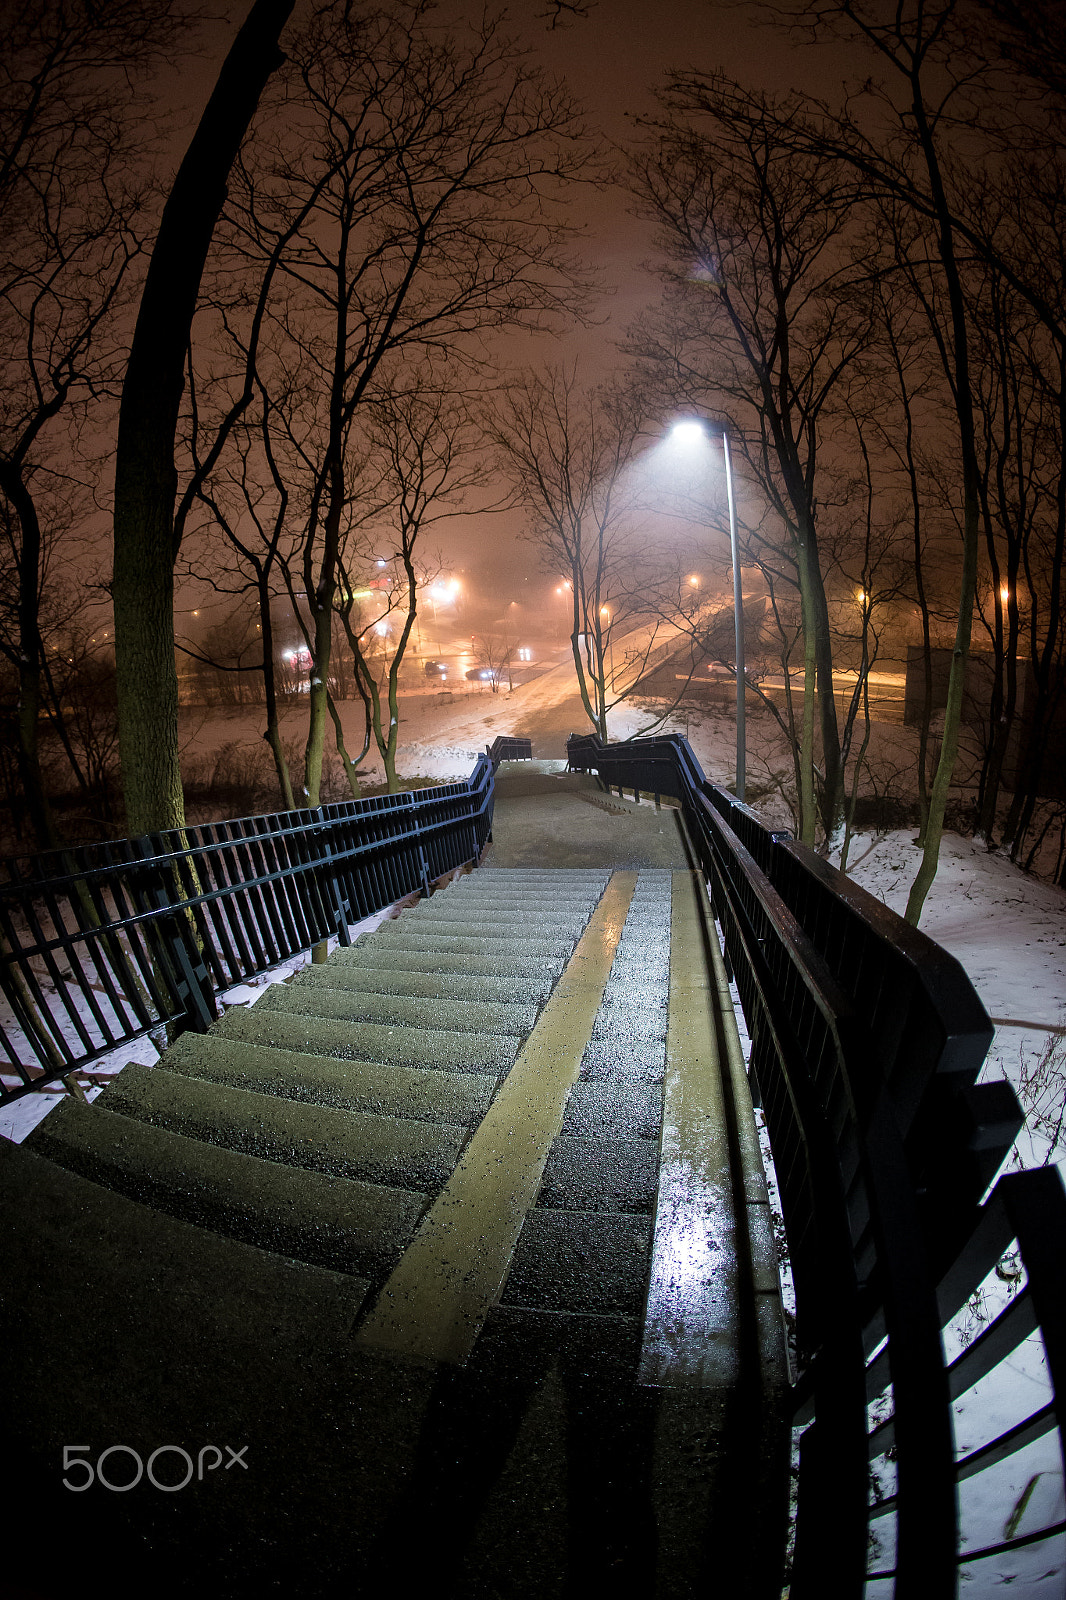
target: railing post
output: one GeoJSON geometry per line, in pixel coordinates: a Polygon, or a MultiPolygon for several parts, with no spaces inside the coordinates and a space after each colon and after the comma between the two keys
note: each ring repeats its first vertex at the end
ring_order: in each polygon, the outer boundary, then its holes
{"type": "MultiPolygon", "coordinates": [[[[175,898],[167,883],[164,868],[148,874],[145,902],[160,913],[145,929],[145,941],[149,949],[155,944],[162,959],[160,964],[185,1012],[177,1026],[204,1034],[216,1019],[213,984],[199,947],[200,936],[193,922],[192,907],[175,898]]],[[[147,863],[155,856],[173,855],[172,851],[159,835],[148,835],[130,841],[133,852],[147,863]]]]}
{"type": "MultiPolygon", "coordinates": [[[[333,847],[331,822],[324,814],[324,808],[319,807],[316,838],[320,847],[317,853],[321,868],[327,876],[328,890],[327,910],[332,916],[335,933],[341,946],[351,945],[351,938],[348,930],[351,919],[351,905],[341,886],[337,866],[337,857],[333,847]]],[[[328,939],[317,944],[312,952],[312,962],[318,964],[326,961],[326,954],[315,955],[321,945],[328,951],[328,939]]]]}

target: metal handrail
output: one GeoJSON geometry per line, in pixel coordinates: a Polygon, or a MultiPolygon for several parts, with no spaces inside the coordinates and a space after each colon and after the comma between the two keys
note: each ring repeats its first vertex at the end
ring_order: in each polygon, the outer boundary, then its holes
{"type": "Polygon", "coordinates": [[[332,935],[349,944],[349,926],[415,892],[427,893],[432,881],[480,856],[491,830],[495,772],[489,756],[480,756],[468,780],[433,788],[200,826],[0,862],[0,987],[14,1023],[0,1021],[0,1104],[46,1085],[157,1029],[204,1031],[216,1017],[217,995],[332,935]]]}
{"type": "Polygon", "coordinates": [[[513,736],[499,735],[486,749],[486,754],[490,759],[494,772],[502,761],[523,760],[532,760],[532,742],[530,738],[513,736]]]}
{"type": "Polygon", "coordinates": [[[795,1284],[798,1370],[793,1392],[795,1423],[803,1428],[792,1596],[863,1593],[872,1543],[894,1522],[895,1557],[876,1574],[893,1580],[896,1597],[956,1594],[959,1567],[1062,1532],[1061,1524],[960,1552],[959,1485],[1057,1426],[1061,1455],[1066,1426],[1066,1190],[1050,1169],[1002,1177],[981,1203],[1023,1121],[1010,1086],[975,1082],[992,1036],[992,1027],[965,973],[953,958],[786,834],[766,829],[754,812],[706,780],[685,739],[661,738],[607,746],[588,736],[567,743],[570,766],[596,773],[603,786],[674,796],[680,802],[689,839],[706,878],[752,1042],[749,1071],[754,1097],[763,1102],[795,1284]],[[1053,1395],[976,1454],[962,1457],[954,1446],[952,1403],[964,1387],[1009,1361],[1034,1326],[1041,1330],[1053,1395]],[[1027,1276],[1024,1301],[1010,1300],[975,1344],[949,1365],[941,1333],[1015,1245],[1027,1276]],[[872,1504],[867,1489],[869,1460],[894,1465],[896,1490],[872,1504]],[[871,1427],[867,1406],[891,1413],[871,1427]]]}

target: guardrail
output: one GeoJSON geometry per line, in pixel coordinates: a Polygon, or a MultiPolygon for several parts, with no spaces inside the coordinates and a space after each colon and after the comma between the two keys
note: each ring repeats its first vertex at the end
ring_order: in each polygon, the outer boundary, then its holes
{"type": "Polygon", "coordinates": [[[528,738],[501,735],[496,738],[491,745],[486,746],[486,754],[491,761],[494,772],[502,761],[521,760],[532,760],[532,741],[528,738]]]}
{"type": "MultiPolygon", "coordinates": [[[[898,1598],[956,1595],[961,1569],[1016,1558],[1019,1550],[1063,1535],[1062,1519],[1033,1528],[1023,1526],[1035,1475],[1022,1452],[1058,1433],[1057,1467],[1061,1467],[1066,1418],[1066,1191],[1051,1168],[1002,1177],[981,1203],[1023,1121],[1014,1093],[1004,1083],[976,1084],[993,1029],[961,966],[804,846],[768,829],[727,791],[708,784],[685,740],[632,740],[629,744],[602,746],[594,737],[570,738],[571,767],[595,772],[604,786],[676,797],[709,889],[753,1045],[749,1067],[754,1098],[762,1103],[779,1188],[796,1298],[794,1425],[802,1429],[792,1597],[862,1595],[867,1584],[882,1580],[898,1598]],[[1020,1262],[1012,1296],[1001,1281],[987,1324],[953,1359],[945,1354],[944,1334],[1010,1254],[1020,1262]],[[1001,1416],[984,1440],[963,1449],[956,1444],[954,1403],[976,1385],[996,1389],[1001,1416]],[[1037,1374],[1020,1386],[1002,1382],[1021,1345],[1039,1331],[1047,1371],[1046,1393],[1037,1374]]],[[[980,1412],[980,1387],[966,1410],[980,1412]]]]}
{"type": "Polygon", "coordinates": [[[480,855],[491,831],[494,763],[481,755],[468,780],[432,788],[208,825],[0,862],[0,987],[9,1017],[0,1019],[0,1104],[71,1074],[124,1044],[160,1028],[204,1031],[215,1018],[218,994],[329,937],[350,943],[349,927],[480,855]]]}

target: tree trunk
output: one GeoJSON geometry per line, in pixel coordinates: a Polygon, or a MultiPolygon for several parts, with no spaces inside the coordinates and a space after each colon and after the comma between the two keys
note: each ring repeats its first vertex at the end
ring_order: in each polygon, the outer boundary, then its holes
{"type": "Polygon", "coordinates": [[[6,463],[0,478],[4,492],[18,518],[22,545],[18,565],[19,590],[18,605],[18,769],[26,811],[38,850],[55,849],[61,842],[49,802],[40,762],[38,729],[41,710],[41,679],[43,667],[43,643],[40,636],[39,591],[43,541],[36,509],[18,466],[6,463]]]}
{"type": "Polygon", "coordinates": [[[184,824],[177,730],[178,693],[173,626],[174,511],[177,485],[174,445],[191,326],[210,240],[225,199],[227,177],[269,77],[282,61],[277,39],[293,8],[293,0],[256,0],[231,48],[166,203],[143,292],[122,394],[116,461],[113,590],[120,744],[128,830],[132,836],[184,824]]]}
{"type": "Polygon", "coordinates": [[[963,472],[963,555],[956,636],[950,673],[940,756],[930,791],[922,860],[909,893],[905,918],[917,927],[925,900],[936,874],[948,793],[957,756],[966,666],[969,654],[978,567],[979,531],[979,480],[969,362],[969,338],[962,285],[954,251],[953,224],[943,188],[935,145],[918,83],[913,83],[913,112],[930,180],[938,229],[938,251],[944,271],[952,321],[953,387],[963,472]]]}
{"type": "Polygon", "coordinates": [[[270,595],[264,572],[258,592],[262,649],[262,672],[266,712],[266,726],[263,736],[271,749],[283,805],[286,810],[296,809],[288,764],[281,737],[277,698],[273,627],[270,605],[270,595]]]}
{"type": "Polygon", "coordinates": [[[312,663],[308,699],[308,731],[305,751],[303,804],[312,807],[319,807],[325,743],[325,728],[328,696],[327,685],[332,643],[332,605],[319,602],[314,620],[312,663]]]}
{"type": "MultiPolygon", "coordinates": [[[[824,582],[820,566],[816,534],[811,524],[803,528],[798,558],[805,632],[805,665],[813,663],[815,696],[810,696],[812,719],[816,708],[822,753],[823,778],[819,808],[823,830],[827,839],[832,835],[841,811],[842,797],[842,771],[839,732],[834,690],[832,641],[824,582]]],[[[804,719],[804,743],[811,753],[807,766],[813,767],[813,720],[809,720],[805,702],[804,719]]],[[[814,843],[813,795],[808,835],[804,834],[805,842],[814,843]]]]}
{"type": "Polygon", "coordinates": [[[348,784],[350,793],[353,799],[361,799],[361,794],[357,765],[352,760],[347,749],[340,714],[332,695],[327,695],[328,710],[334,727],[336,746],[348,784]]]}
{"type": "Polygon", "coordinates": [[[799,567],[801,578],[801,603],[804,670],[804,690],[799,770],[800,774],[799,806],[800,820],[800,841],[811,846],[815,845],[816,815],[814,772],[814,733],[816,690],[816,655],[815,628],[810,612],[810,601],[808,587],[803,581],[804,559],[801,552],[799,567]]]}

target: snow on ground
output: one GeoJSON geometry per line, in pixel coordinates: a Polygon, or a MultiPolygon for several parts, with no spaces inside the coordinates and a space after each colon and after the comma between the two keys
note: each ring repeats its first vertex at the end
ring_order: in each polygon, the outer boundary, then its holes
{"type": "MultiPolygon", "coordinates": [[[[921,919],[920,928],[962,962],[997,1031],[981,1078],[1006,1077],[1025,1099],[1025,1084],[1041,1056],[1051,1056],[1050,1070],[1066,1070],[1066,891],[1028,877],[1005,858],[976,841],[948,833],[943,841],[938,872],[921,919]]],[[[853,841],[848,875],[901,915],[920,855],[910,830],[853,841]]],[[[1047,1142],[1034,1127],[1026,1147],[1019,1150],[1023,1167],[1037,1164],[1047,1154],[1047,1142]]],[[[1066,1144],[1055,1153],[1066,1169],[1066,1144]]]]}

